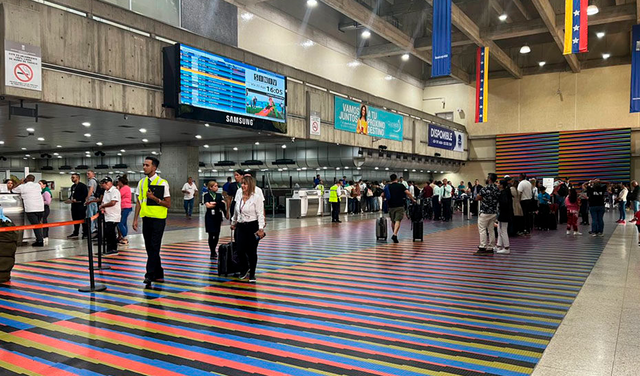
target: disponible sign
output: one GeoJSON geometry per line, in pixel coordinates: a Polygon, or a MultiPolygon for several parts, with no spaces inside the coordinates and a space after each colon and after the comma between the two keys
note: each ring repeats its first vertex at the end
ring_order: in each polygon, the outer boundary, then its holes
{"type": "Polygon", "coordinates": [[[460,152],[464,152],[466,141],[466,136],[464,133],[456,131],[430,124],[429,127],[428,142],[429,146],[449,150],[460,152]]]}
{"type": "Polygon", "coordinates": [[[403,141],[403,116],[394,113],[385,111],[337,96],[335,98],[335,129],[339,130],[368,135],[374,137],[382,138],[399,141],[403,141]]]}
{"type": "Polygon", "coordinates": [[[42,91],[41,48],[34,46],[5,40],[5,86],[10,87],[14,87],[38,91],[42,91]]]}

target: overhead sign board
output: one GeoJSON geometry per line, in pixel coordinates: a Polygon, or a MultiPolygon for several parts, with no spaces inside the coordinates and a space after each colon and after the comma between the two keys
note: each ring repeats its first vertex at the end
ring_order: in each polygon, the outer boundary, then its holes
{"type": "Polygon", "coordinates": [[[41,48],[27,44],[23,44],[11,41],[5,40],[5,86],[25,89],[37,91],[42,91],[42,78],[41,55],[41,48]]]}
{"type": "Polygon", "coordinates": [[[335,129],[345,131],[367,135],[375,137],[399,141],[403,141],[403,116],[360,103],[335,96],[335,129]]]}
{"type": "Polygon", "coordinates": [[[466,144],[466,134],[446,128],[430,124],[428,131],[428,145],[432,147],[459,152],[463,152],[466,144]]]}

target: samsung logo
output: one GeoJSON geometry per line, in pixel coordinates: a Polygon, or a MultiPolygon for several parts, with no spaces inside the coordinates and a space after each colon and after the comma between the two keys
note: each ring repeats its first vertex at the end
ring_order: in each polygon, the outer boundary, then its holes
{"type": "Polygon", "coordinates": [[[250,119],[242,117],[229,115],[226,115],[226,121],[227,123],[231,123],[239,125],[242,125],[253,126],[253,119],[250,119]]]}
{"type": "Polygon", "coordinates": [[[254,74],[254,80],[258,82],[261,82],[276,86],[277,86],[277,80],[274,79],[269,77],[257,74],[254,74]]]}

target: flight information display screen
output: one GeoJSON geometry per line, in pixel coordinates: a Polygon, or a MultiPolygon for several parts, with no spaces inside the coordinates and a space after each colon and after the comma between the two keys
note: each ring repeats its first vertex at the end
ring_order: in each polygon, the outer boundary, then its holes
{"type": "Polygon", "coordinates": [[[239,62],[188,46],[180,45],[179,70],[179,104],[238,115],[284,123],[286,122],[285,105],[286,85],[284,76],[239,62]]]}

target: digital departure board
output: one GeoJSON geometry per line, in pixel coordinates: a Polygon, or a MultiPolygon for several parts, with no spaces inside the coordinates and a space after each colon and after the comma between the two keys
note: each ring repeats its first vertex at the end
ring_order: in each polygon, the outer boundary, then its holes
{"type": "Polygon", "coordinates": [[[286,132],[286,77],[275,73],[189,46],[178,44],[164,49],[165,73],[164,83],[165,91],[165,106],[176,108],[176,117],[181,117],[279,132],[286,132]]]}

